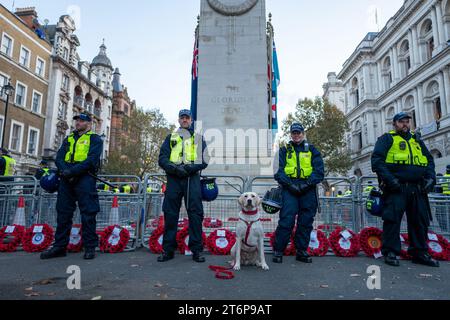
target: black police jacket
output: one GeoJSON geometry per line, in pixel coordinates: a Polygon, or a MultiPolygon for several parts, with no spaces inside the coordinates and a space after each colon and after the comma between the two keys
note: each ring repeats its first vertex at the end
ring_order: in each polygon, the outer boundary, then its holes
{"type": "MultiPolygon", "coordinates": [[[[379,138],[375,146],[371,159],[372,169],[378,176],[380,180],[389,186],[396,178],[402,183],[420,183],[425,179],[433,179],[436,181],[434,160],[424,143],[417,136],[416,138],[422,149],[423,154],[428,160],[428,166],[424,167],[409,165],[391,164],[386,162],[387,155],[394,141],[391,134],[387,133],[379,138]]],[[[408,141],[412,138],[412,134],[410,133],[402,137],[408,141]]]]}
{"type": "MultiPolygon", "coordinates": [[[[171,134],[166,137],[166,138],[160,149],[159,162],[159,166],[165,171],[167,175],[176,177],[176,174],[174,170],[174,163],[170,162],[171,150],[171,134]]],[[[201,171],[206,169],[208,166],[209,158],[207,149],[207,145],[202,136],[201,140],[202,148],[202,158],[200,162],[194,164],[190,164],[191,170],[195,174],[201,171]]],[[[190,135],[193,135],[195,133],[191,130],[189,130],[190,135]]]]}
{"type": "MultiPolygon", "coordinates": [[[[308,147],[309,150],[312,154],[312,163],[313,171],[311,175],[308,179],[303,179],[305,183],[312,185],[316,185],[320,183],[324,180],[325,173],[324,172],[324,163],[321,154],[313,145],[309,144],[308,147]]],[[[293,179],[287,176],[284,170],[286,166],[287,147],[282,147],[279,151],[279,166],[276,174],[275,175],[275,180],[283,186],[287,186],[293,183],[293,179]]],[[[306,151],[305,145],[306,141],[304,141],[299,145],[294,145],[294,149],[298,156],[299,152],[306,151]]]]}
{"type": "MultiPolygon", "coordinates": [[[[58,151],[55,163],[59,171],[62,172],[69,168],[73,176],[81,176],[86,174],[89,172],[94,173],[98,170],[100,163],[103,150],[103,142],[100,136],[96,134],[91,135],[90,148],[87,159],[82,162],[73,164],[65,162],[65,156],[69,149],[70,145],[68,141],[68,137],[66,137],[62,145],[58,151]]],[[[74,138],[76,142],[79,138],[78,132],[74,132],[74,138]]]]}

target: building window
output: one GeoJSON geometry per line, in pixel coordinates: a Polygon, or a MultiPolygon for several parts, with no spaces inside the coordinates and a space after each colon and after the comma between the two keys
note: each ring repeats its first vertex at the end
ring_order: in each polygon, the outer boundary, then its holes
{"type": "Polygon", "coordinates": [[[29,68],[30,60],[30,51],[24,47],[22,46],[20,54],[19,62],[21,65],[26,67],[29,68]]]}
{"type": "Polygon", "coordinates": [[[442,117],[442,113],[441,102],[440,98],[436,98],[434,101],[433,106],[434,115],[434,119],[437,121],[440,121],[442,117]]]}
{"type": "Polygon", "coordinates": [[[38,150],[39,130],[32,128],[29,129],[28,143],[27,150],[27,154],[35,156],[37,156],[38,150]]]}
{"type": "Polygon", "coordinates": [[[40,113],[41,112],[42,96],[41,94],[35,91],[34,90],[33,94],[32,111],[36,113],[40,113]]]}
{"type": "Polygon", "coordinates": [[[6,94],[1,93],[1,91],[2,87],[8,84],[8,77],[4,76],[5,75],[0,74],[0,98],[6,99],[6,94]]]}
{"type": "Polygon", "coordinates": [[[62,89],[66,91],[67,92],[69,91],[69,87],[70,79],[67,75],[64,74],[63,76],[62,83],[62,89]]]}
{"type": "Polygon", "coordinates": [[[64,48],[63,51],[63,59],[67,61],[68,61],[69,55],[69,50],[66,48],[64,48]]]}
{"type": "Polygon", "coordinates": [[[3,33],[1,48],[1,53],[9,57],[12,57],[13,47],[13,39],[10,37],[4,34],[3,33]]]}
{"type": "Polygon", "coordinates": [[[61,120],[66,120],[67,112],[67,103],[63,101],[60,101],[59,107],[58,110],[58,119],[61,120]]]}
{"type": "Polygon", "coordinates": [[[23,85],[19,83],[17,83],[16,90],[16,96],[15,101],[16,105],[22,106],[25,107],[26,103],[26,90],[27,92],[26,86],[23,85]]]}
{"type": "Polygon", "coordinates": [[[36,74],[42,77],[44,76],[45,70],[45,61],[39,58],[37,58],[36,67],[36,74]]]}
{"type": "Polygon", "coordinates": [[[10,150],[18,152],[21,152],[21,146],[23,131],[23,124],[12,122],[12,128],[10,142],[10,150]]]}

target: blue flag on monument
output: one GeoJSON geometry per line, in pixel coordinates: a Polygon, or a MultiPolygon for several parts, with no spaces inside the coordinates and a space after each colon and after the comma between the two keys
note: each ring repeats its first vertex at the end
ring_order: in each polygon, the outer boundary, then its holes
{"type": "Polygon", "coordinates": [[[277,89],[280,84],[280,75],[279,71],[277,54],[276,49],[275,42],[273,42],[272,68],[272,86],[271,84],[272,90],[272,130],[278,131],[279,126],[278,128],[277,103],[277,96],[278,94],[277,89]]]}
{"type": "Polygon", "coordinates": [[[195,42],[194,46],[193,59],[191,74],[192,75],[191,92],[191,110],[192,116],[194,123],[197,119],[197,108],[198,86],[198,56],[199,52],[198,47],[198,38],[197,36],[195,42]]]}

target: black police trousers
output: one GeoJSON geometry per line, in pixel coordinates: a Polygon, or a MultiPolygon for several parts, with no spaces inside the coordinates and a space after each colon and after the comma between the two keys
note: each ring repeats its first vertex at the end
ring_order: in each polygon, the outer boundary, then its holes
{"type": "Polygon", "coordinates": [[[84,248],[95,249],[98,245],[98,236],[96,233],[96,215],[100,210],[98,194],[96,188],[96,183],[95,178],[85,175],[78,178],[77,183],[70,184],[62,178],[59,188],[56,208],[57,210],[57,230],[56,230],[54,247],[61,248],[66,248],[69,243],[72,226],[73,222],[73,218],[77,202],[80,210],[82,225],[82,240],[84,248]]]}
{"type": "Polygon", "coordinates": [[[387,255],[390,251],[400,256],[401,248],[400,231],[402,219],[406,210],[408,229],[408,233],[410,245],[408,252],[413,257],[420,255],[428,251],[427,241],[428,237],[428,229],[430,225],[431,215],[428,203],[428,195],[422,192],[418,184],[409,184],[402,184],[402,191],[397,193],[385,192],[384,197],[383,219],[384,223],[383,230],[383,240],[382,254],[387,255]]]}
{"type": "Polygon", "coordinates": [[[303,195],[299,197],[292,195],[288,190],[283,189],[282,193],[283,203],[283,208],[281,209],[279,221],[275,236],[275,243],[274,248],[275,252],[284,252],[291,238],[296,221],[297,221],[297,227],[294,240],[297,251],[306,251],[309,246],[312,229],[318,206],[318,202],[316,194],[316,189],[314,188],[303,195]]]}
{"type": "Polygon", "coordinates": [[[204,217],[201,190],[200,177],[198,174],[187,178],[178,178],[171,176],[167,176],[167,187],[163,204],[163,208],[165,225],[165,232],[163,238],[163,248],[166,253],[175,251],[177,248],[176,234],[177,235],[180,210],[183,198],[187,211],[189,222],[189,241],[188,246],[192,252],[203,252],[202,226],[204,217]],[[189,191],[188,188],[188,181],[189,183],[189,191]]]}

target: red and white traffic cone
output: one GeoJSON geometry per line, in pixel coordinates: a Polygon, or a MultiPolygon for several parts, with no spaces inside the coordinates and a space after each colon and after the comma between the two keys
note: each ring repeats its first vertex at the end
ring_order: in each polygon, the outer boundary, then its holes
{"type": "Polygon", "coordinates": [[[24,226],[24,228],[26,224],[25,221],[25,200],[23,196],[22,196],[20,197],[19,198],[18,205],[17,207],[15,216],[13,221],[13,225],[24,226]]]}
{"type": "Polygon", "coordinates": [[[109,225],[110,226],[120,225],[119,224],[119,209],[118,200],[118,196],[114,196],[114,197],[110,214],[109,225]]]}

